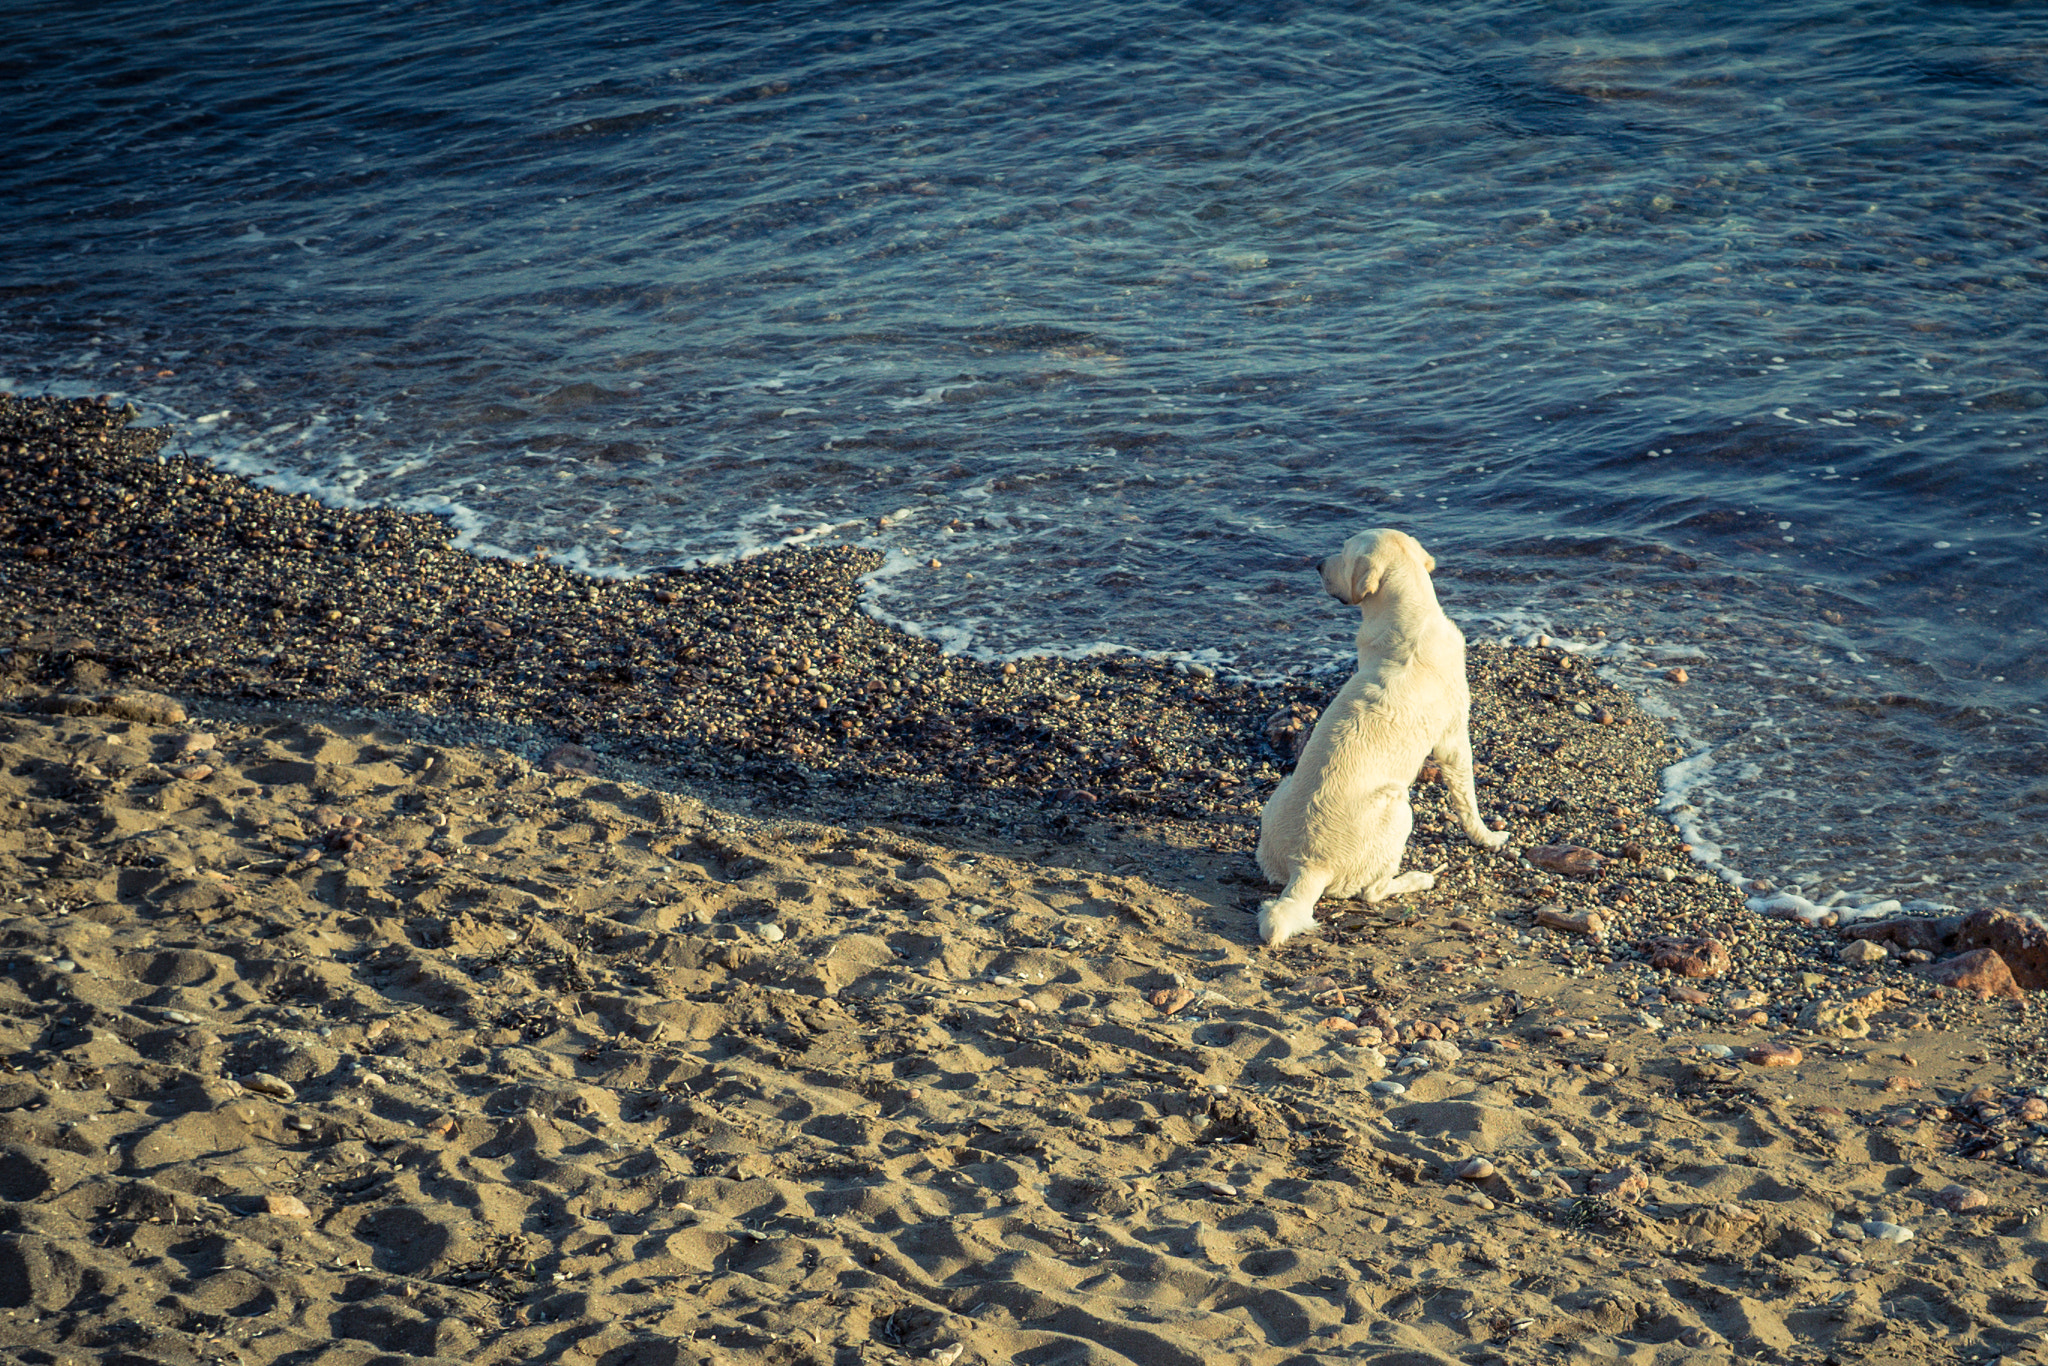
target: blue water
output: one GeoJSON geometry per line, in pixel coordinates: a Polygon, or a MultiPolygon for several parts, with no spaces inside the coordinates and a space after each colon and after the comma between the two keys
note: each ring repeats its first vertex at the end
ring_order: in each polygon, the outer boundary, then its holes
{"type": "Polygon", "coordinates": [[[2048,514],[2048,8],[2012,5],[1581,3],[699,5],[588,3],[404,6],[251,1],[195,17],[140,2],[12,13],[1,62],[12,128],[0,179],[0,380],[18,390],[122,394],[223,465],[334,499],[442,511],[477,549],[627,573],[803,541],[859,541],[891,552],[870,606],[963,651],[1138,647],[1252,675],[1332,664],[1349,632],[1303,568],[1362,525],[1405,526],[1437,555],[1444,600],[1475,639],[1559,637],[1644,690],[1706,761],[1686,768],[1690,820],[1726,870],[1826,890],[2044,908],[2048,763],[2043,514],[2048,514]]]}

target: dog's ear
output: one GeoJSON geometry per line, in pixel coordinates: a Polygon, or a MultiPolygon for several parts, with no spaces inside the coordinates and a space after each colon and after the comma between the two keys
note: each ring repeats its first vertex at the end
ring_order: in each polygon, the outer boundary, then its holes
{"type": "Polygon", "coordinates": [[[1432,555],[1425,551],[1421,551],[1421,555],[1423,567],[1426,572],[1433,573],[1438,564],[1432,555]]]}
{"type": "Polygon", "coordinates": [[[1388,558],[1379,547],[1375,547],[1375,554],[1354,562],[1354,604],[1379,592],[1388,564],[1388,558]]]}

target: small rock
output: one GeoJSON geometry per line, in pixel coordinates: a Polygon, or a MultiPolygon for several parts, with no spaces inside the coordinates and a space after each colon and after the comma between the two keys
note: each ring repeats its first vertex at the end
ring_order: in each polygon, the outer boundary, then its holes
{"type": "Polygon", "coordinates": [[[1711,998],[1709,994],[1699,989],[1681,984],[1673,984],[1664,988],[1664,996],[1671,1002],[1690,1005],[1700,1005],[1708,1003],[1711,998]]]}
{"type": "MultiPolygon", "coordinates": [[[[927,1358],[941,1366],[951,1366],[960,1359],[965,1350],[965,1344],[956,1342],[942,1347],[934,1348],[927,1353],[927,1358]]],[[[937,567],[939,561],[933,560],[932,567],[937,567]]]]}
{"type": "Polygon", "coordinates": [[[1474,1157],[1459,1165],[1454,1172],[1457,1179],[1466,1181],[1483,1182],[1493,1177],[1496,1173],[1496,1165],[1484,1157],[1474,1157]]]}
{"type": "Polygon", "coordinates": [[[263,1212],[268,1215],[290,1219],[309,1220],[313,1217],[310,1208],[297,1197],[289,1194],[272,1192],[263,1196],[263,1212]]]}
{"type": "Polygon", "coordinates": [[[1426,1039],[1415,1045],[1415,1052],[1423,1056],[1431,1063],[1438,1066],[1449,1066],[1457,1062],[1461,1056],[1461,1051],[1457,1045],[1446,1040],[1436,1039],[1426,1039]]]}
{"type": "Polygon", "coordinates": [[[756,934],[764,941],[768,943],[779,943],[785,939],[786,933],[777,923],[770,921],[758,923],[755,927],[756,934]]]}
{"type": "Polygon", "coordinates": [[[1532,846],[1524,850],[1523,856],[1529,863],[1553,872],[1573,876],[1591,876],[1599,874],[1609,859],[1593,850],[1567,843],[1532,846]]]}
{"type": "Polygon", "coordinates": [[[1888,950],[1881,944],[1869,939],[1856,939],[1843,946],[1838,953],[1839,960],[1853,966],[1869,966],[1884,960],[1889,956],[1888,950]]]}
{"type": "Polygon", "coordinates": [[[1935,1204],[1955,1214],[1986,1208],[1990,1203],[1990,1197],[1984,1192],[1957,1184],[1949,1184],[1932,1197],[1935,1204]]]}
{"type": "Polygon", "coordinates": [[[1682,665],[1667,670],[1664,676],[1669,682],[1682,685],[1689,682],[1689,673],[1682,665]]]}
{"type": "Polygon", "coordinates": [[[2036,1122],[2048,1118],[2048,1100],[2040,1097],[2028,1097],[2022,1101],[2015,1112],[2018,1118],[2025,1121],[2036,1122]]]}
{"type": "Polygon", "coordinates": [[[1658,937],[1648,941],[1642,946],[1648,951],[1650,965],[1653,969],[1671,972],[1682,977],[1699,978],[1719,976],[1726,973],[1732,965],[1728,949],[1716,939],[1708,937],[1658,937]]]}
{"type": "Polygon", "coordinates": [[[1718,1059],[1727,1059],[1733,1057],[1734,1051],[1730,1046],[1721,1044],[1707,1044],[1700,1047],[1700,1052],[1706,1056],[1718,1059]]]}
{"type": "Polygon", "coordinates": [[[1180,1011],[1196,999],[1196,992],[1185,988],[1162,988],[1151,993],[1148,999],[1149,1003],[1165,1014],[1171,1015],[1180,1011]]]}
{"type": "Polygon", "coordinates": [[[1794,1045],[1775,1041],[1770,1041],[1755,1046],[1747,1053],[1747,1061],[1754,1065],[1767,1068],[1798,1066],[1803,1060],[1803,1052],[1794,1045]]]}
{"type": "Polygon", "coordinates": [[[1407,1090],[1406,1086],[1399,1082],[1389,1079],[1382,1079],[1371,1082],[1368,1087],[1369,1091],[1377,1095],[1389,1097],[1405,1095],[1407,1090]]]}
{"type": "Polygon", "coordinates": [[[1913,1231],[1909,1228],[1885,1221],[1873,1219],[1864,1222],[1861,1229],[1867,1237],[1874,1240],[1902,1244],[1910,1240],[1915,1236],[1913,1231]]]}
{"type": "Polygon", "coordinates": [[[1924,1084],[1918,1079],[1895,1074],[1884,1082],[1882,1090],[1889,1093],[1903,1093],[1921,1090],[1924,1084]]]}
{"type": "Polygon", "coordinates": [[[1201,1183],[1202,1189],[1207,1193],[1217,1198],[1230,1199],[1236,1198],[1239,1193],[1238,1188],[1229,1183],[1218,1180],[1208,1180],[1201,1183]]]}

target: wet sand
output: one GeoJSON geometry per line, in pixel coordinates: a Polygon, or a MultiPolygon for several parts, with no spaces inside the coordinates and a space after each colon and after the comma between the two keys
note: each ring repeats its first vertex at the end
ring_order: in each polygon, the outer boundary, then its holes
{"type": "Polygon", "coordinates": [[[1419,787],[1411,865],[1443,867],[1436,891],[1377,908],[1336,902],[1323,932],[1269,953],[1256,944],[1255,811],[1287,760],[1282,713],[1320,702],[1320,683],[1259,690],[1135,661],[976,666],[887,631],[857,611],[859,555],[831,550],[616,586],[460,555],[432,520],[324,510],[177,462],[101,408],[0,402],[0,596],[12,634],[0,696],[0,1342],[15,1360],[191,1361],[1038,1362],[2026,1359],[2042,1341],[2038,1011],[1933,987],[1891,956],[1859,965],[1833,931],[1754,916],[1731,887],[1697,878],[1653,805],[1665,737],[1628,699],[1553,651],[1474,651],[1481,803],[1515,834],[1499,855],[1465,846],[1433,784],[1419,787]],[[1655,937],[1712,935],[1730,951],[1725,975],[1688,979],[1651,967],[1655,937]],[[1607,856],[1591,875],[1548,870],[1519,855],[1567,842],[1607,856]],[[1796,1065],[1759,1065],[1768,1044],[1796,1046],[1796,1065]],[[1558,928],[1595,912],[1604,936],[1558,928]]]}

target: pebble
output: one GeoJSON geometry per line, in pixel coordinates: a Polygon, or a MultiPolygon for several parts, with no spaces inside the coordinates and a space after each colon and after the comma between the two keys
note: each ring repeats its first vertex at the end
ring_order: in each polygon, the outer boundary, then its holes
{"type": "Polygon", "coordinates": [[[1606,919],[1598,910],[1589,910],[1576,914],[1568,912],[1560,904],[1552,903],[1535,908],[1535,918],[1538,923],[1553,929],[1594,938],[1604,937],[1607,927],[1606,919]]]}
{"type": "Polygon", "coordinates": [[[1194,991],[1184,988],[1162,988],[1151,993],[1148,1002],[1165,1014],[1171,1015],[1179,1012],[1195,1000],[1197,995],[1194,991]]]}
{"type": "Polygon", "coordinates": [[[1730,1046],[1719,1044],[1707,1044],[1700,1046],[1700,1052],[1709,1057],[1720,1059],[1732,1058],[1734,1051],[1730,1046]]]}
{"type": "Polygon", "coordinates": [[[310,1208],[298,1197],[285,1193],[271,1192],[263,1196],[263,1213],[271,1216],[303,1220],[309,1220],[313,1217],[310,1208]]]}
{"type": "Polygon", "coordinates": [[[1798,1066],[1803,1060],[1803,1053],[1797,1046],[1772,1040],[1753,1047],[1747,1055],[1747,1060],[1754,1065],[1765,1068],[1798,1066]]]}
{"type": "Polygon", "coordinates": [[[1608,1171],[1596,1174],[1587,1180],[1588,1194],[1626,1201],[1638,1200],[1649,1191],[1650,1181],[1647,1173],[1632,1164],[1625,1164],[1608,1171]]]}
{"type": "Polygon", "coordinates": [[[1421,1055],[1434,1065],[1449,1066],[1456,1063],[1462,1055],[1458,1046],[1446,1040],[1434,1039],[1425,1039],[1415,1046],[1414,1052],[1421,1055]]]}
{"type": "Polygon", "coordinates": [[[261,1094],[288,1101],[297,1099],[295,1089],[288,1083],[272,1074],[265,1072],[257,1072],[241,1079],[241,1084],[248,1090],[261,1094]]]}
{"type": "Polygon", "coordinates": [[[1838,953],[1840,960],[1853,966],[1869,966],[1884,960],[1890,955],[1884,945],[1868,939],[1857,939],[1843,946],[1838,953]]]}
{"type": "Polygon", "coordinates": [[[777,923],[771,922],[760,922],[755,928],[758,935],[762,940],[768,943],[777,943],[783,941],[786,936],[785,932],[777,923]]]}
{"type": "Polygon", "coordinates": [[[1240,1194],[1237,1187],[1229,1183],[1216,1180],[1208,1180],[1201,1183],[1202,1187],[1208,1194],[1220,1198],[1235,1198],[1240,1194]]]}
{"type": "Polygon", "coordinates": [[[1872,1031],[1867,1017],[1853,1007],[1839,1002],[1815,1001],[1802,1008],[1798,1017],[1799,1027],[1815,1034],[1846,1039],[1867,1038],[1872,1031]]]}
{"type": "Polygon", "coordinates": [[[1933,1200],[1935,1204],[1955,1214],[1982,1209],[1989,1206],[1991,1198],[1984,1192],[1957,1184],[1950,1184],[1935,1194],[1933,1200]]]}
{"type": "Polygon", "coordinates": [[[1369,1083],[1368,1090],[1373,1094],[1390,1097],[1405,1095],[1407,1091],[1407,1087],[1401,1083],[1390,1079],[1382,1079],[1369,1083]]]}
{"type": "Polygon", "coordinates": [[[1459,1165],[1455,1170],[1455,1176],[1462,1181],[1482,1182],[1495,1176],[1497,1168],[1491,1161],[1483,1157],[1474,1157],[1459,1165]]]}
{"type": "Polygon", "coordinates": [[[1902,1244],[1914,1238],[1915,1234],[1910,1228],[1885,1221],[1872,1219],[1864,1222],[1861,1229],[1867,1237],[1874,1240],[1902,1244]]]}

